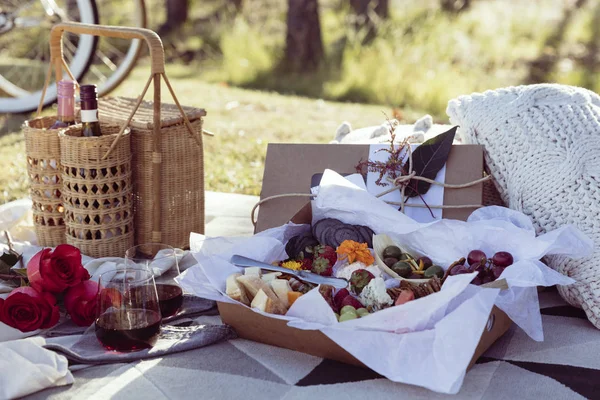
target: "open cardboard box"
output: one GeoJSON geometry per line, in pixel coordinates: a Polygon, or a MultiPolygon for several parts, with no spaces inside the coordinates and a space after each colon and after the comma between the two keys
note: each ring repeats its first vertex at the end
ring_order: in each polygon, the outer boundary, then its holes
{"type": "MultiPolygon", "coordinates": [[[[342,174],[355,172],[355,166],[362,160],[367,160],[369,153],[369,145],[282,144],[269,144],[265,166],[261,199],[270,196],[288,193],[309,193],[312,177],[328,168],[342,174]]],[[[247,339],[364,367],[362,363],[318,330],[303,330],[287,326],[287,321],[268,317],[255,312],[242,305],[218,302],[218,308],[223,322],[232,326],[240,337],[247,339]]],[[[261,205],[255,232],[282,225],[290,221],[301,224],[312,224],[312,212],[310,204],[306,198],[292,197],[276,199],[261,205]]],[[[446,183],[461,184],[483,177],[483,147],[476,145],[453,145],[446,166],[446,183]]],[[[468,369],[501,336],[508,330],[512,322],[505,313],[495,306],[492,310],[468,369]]],[[[479,184],[468,188],[458,189],[445,189],[444,194],[444,204],[458,205],[463,204],[482,204],[483,185],[479,184]]],[[[447,209],[443,211],[443,218],[466,220],[473,209],[447,209]]]]}
{"type": "MultiPolygon", "coordinates": [[[[320,357],[335,360],[349,364],[365,367],[361,362],[318,330],[303,330],[287,326],[287,321],[268,317],[253,311],[245,306],[229,303],[218,302],[217,304],[222,321],[235,329],[240,337],[259,342],[298,351],[320,357]]],[[[512,322],[502,310],[494,306],[484,329],[477,347],[468,367],[469,370],[481,355],[499,338],[510,328],[512,322]]],[[[312,216],[310,204],[308,202],[290,221],[300,224],[310,224],[312,216]]]]}
{"type": "MultiPolygon", "coordinates": [[[[369,156],[370,144],[281,144],[273,143],[268,145],[260,200],[270,196],[293,193],[310,193],[312,177],[326,169],[330,169],[342,174],[356,173],[356,165],[362,160],[367,160],[369,156]]],[[[482,178],[484,169],[483,147],[479,145],[453,145],[446,163],[446,184],[463,184],[482,178]]],[[[285,224],[307,203],[308,198],[298,197],[285,197],[273,199],[262,204],[259,209],[255,233],[285,224]]],[[[444,190],[444,205],[483,205],[483,183],[464,188],[444,190]]],[[[466,220],[474,209],[443,209],[443,218],[451,219],[466,220]]]]}

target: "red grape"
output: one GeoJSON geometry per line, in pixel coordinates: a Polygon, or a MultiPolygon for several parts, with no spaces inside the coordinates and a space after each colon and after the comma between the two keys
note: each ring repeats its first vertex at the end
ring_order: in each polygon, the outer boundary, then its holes
{"type": "Polygon", "coordinates": [[[450,274],[451,275],[457,275],[461,274],[470,273],[470,271],[463,265],[458,265],[451,269],[450,274]]]}
{"type": "Polygon", "coordinates": [[[471,283],[475,285],[481,285],[482,283],[482,279],[478,276],[474,278],[471,283]]]}
{"type": "Polygon", "coordinates": [[[498,279],[504,270],[504,267],[494,265],[491,269],[494,279],[498,279]]]}
{"type": "Polygon", "coordinates": [[[473,250],[469,252],[467,259],[468,265],[472,266],[477,263],[485,263],[486,259],[486,256],[484,252],[480,250],[473,250]]]}
{"type": "Polygon", "coordinates": [[[495,266],[503,267],[507,267],[513,264],[513,257],[509,252],[501,251],[496,253],[495,253],[493,257],[492,256],[492,261],[495,266]]]}

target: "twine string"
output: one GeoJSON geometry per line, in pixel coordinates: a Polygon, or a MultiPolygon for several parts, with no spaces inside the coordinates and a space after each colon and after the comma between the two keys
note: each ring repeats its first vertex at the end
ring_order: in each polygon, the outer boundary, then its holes
{"type": "MultiPolygon", "coordinates": [[[[469,187],[491,180],[492,176],[488,175],[479,179],[461,184],[448,184],[417,175],[413,168],[412,149],[409,144],[408,151],[409,173],[398,177],[394,179],[389,177],[387,179],[392,185],[392,187],[376,195],[377,199],[396,190],[401,190],[401,202],[384,201],[388,204],[393,205],[400,206],[400,211],[404,213],[406,207],[437,209],[466,209],[471,208],[475,209],[484,206],[480,204],[476,205],[471,204],[461,205],[437,205],[415,204],[406,204],[405,190],[411,180],[423,181],[435,185],[450,189],[460,189],[469,187]]],[[[295,197],[308,197],[313,198],[317,195],[304,193],[290,193],[288,194],[281,194],[267,197],[256,203],[251,212],[251,220],[254,226],[256,226],[255,212],[258,207],[268,201],[280,198],[295,197]]]]}

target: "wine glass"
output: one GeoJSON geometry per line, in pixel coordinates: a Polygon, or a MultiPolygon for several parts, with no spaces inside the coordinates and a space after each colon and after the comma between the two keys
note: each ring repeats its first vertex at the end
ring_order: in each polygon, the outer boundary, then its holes
{"type": "Polygon", "coordinates": [[[100,291],[98,298],[99,304],[99,315],[95,322],[95,329],[96,337],[106,349],[124,352],[141,350],[153,347],[157,340],[161,329],[161,319],[160,308],[153,273],[145,268],[133,268],[123,265],[114,270],[101,274],[99,279],[100,291]]]}
{"type": "Polygon", "coordinates": [[[172,247],[164,244],[156,243],[147,243],[132,247],[126,251],[125,257],[125,261],[127,265],[135,266],[145,268],[153,272],[156,277],[156,285],[162,318],[166,318],[174,315],[178,313],[183,303],[183,291],[174,279],[179,275],[179,268],[177,256],[177,251],[172,247]]]}

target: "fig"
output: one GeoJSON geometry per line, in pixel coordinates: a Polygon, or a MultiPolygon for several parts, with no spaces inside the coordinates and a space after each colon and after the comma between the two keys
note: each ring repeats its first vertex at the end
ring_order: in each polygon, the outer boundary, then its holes
{"type": "Polygon", "coordinates": [[[383,253],[382,258],[386,259],[387,258],[392,258],[401,259],[403,253],[402,252],[400,248],[396,246],[387,246],[383,251],[383,253]]]}
{"type": "Polygon", "coordinates": [[[417,261],[417,265],[421,266],[421,263],[423,263],[423,267],[425,270],[432,266],[433,264],[432,260],[428,257],[426,256],[422,256],[424,257],[420,257],[417,261]]]}
{"type": "Polygon", "coordinates": [[[350,278],[350,284],[352,289],[355,294],[360,294],[362,291],[369,283],[374,277],[372,273],[365,269],[360,269],[353,272],[350,278]]]}

